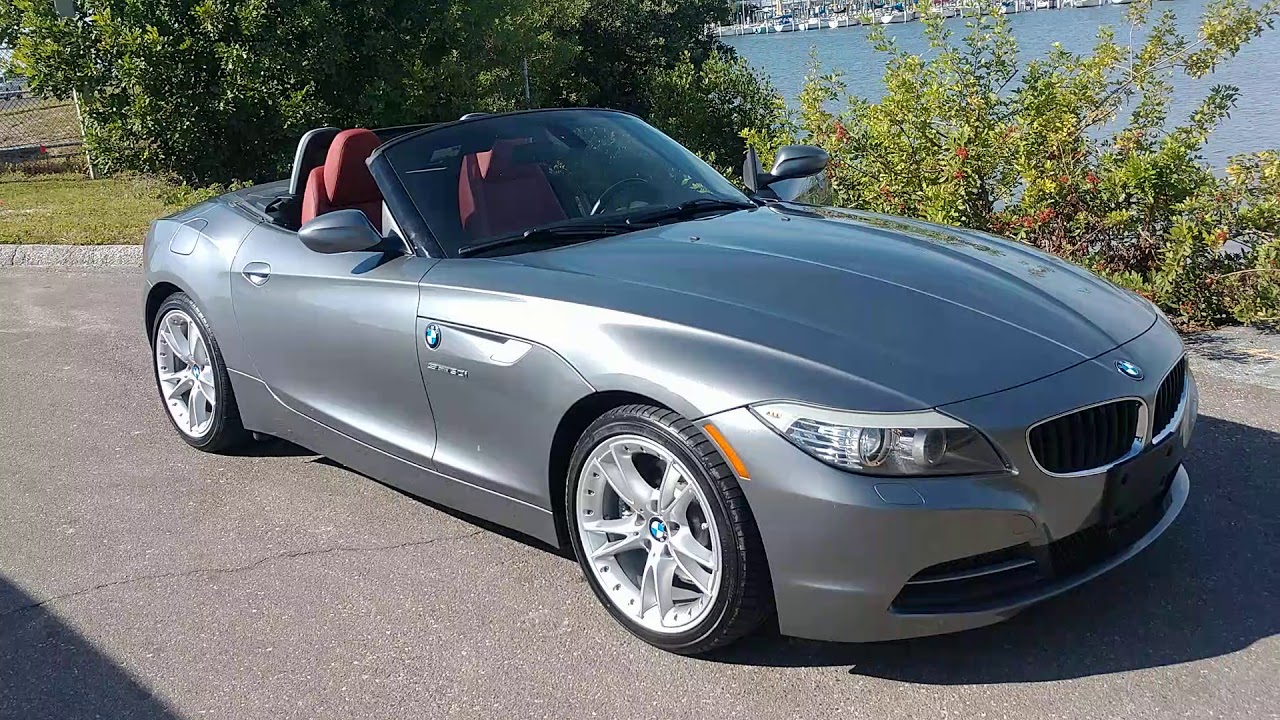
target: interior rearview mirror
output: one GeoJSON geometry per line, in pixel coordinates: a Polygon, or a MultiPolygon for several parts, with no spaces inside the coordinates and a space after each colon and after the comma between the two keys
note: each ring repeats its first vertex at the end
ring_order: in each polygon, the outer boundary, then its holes
{"type": "Polygon", "coordinates": [[[341,209],[322,214],[303,224],[298,233],[299,239],[306,247],[315,252],[327,254],[362,251],[373,249],[382,242],[382,238],[362,211],[354,209],[341,209]]]}
{"type": "Polygon", "coordinates": [[[829,154],[821,148],[809,145],[787,145],[777,151],[773,168],[765,174],[760,167],[758,158],[753,148],[749,148],[744,166],[744,183],[749,190],[758,192],[779,181],[810,177],[824,171],[829,163],[829,154]]]}

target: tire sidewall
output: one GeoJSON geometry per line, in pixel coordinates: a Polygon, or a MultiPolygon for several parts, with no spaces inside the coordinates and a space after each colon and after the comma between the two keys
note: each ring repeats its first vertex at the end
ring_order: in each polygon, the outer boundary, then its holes
{"type": "Polygon", "coordinates": [[[596,596],[618,622],[636,636],[655,646],[676,651],[698,645],[713,634],[732,612],[742,567],[742,552],[726,506],[712,478],[714,467],[710,466],[671,428],[661,423],[636,415],[621,416],[608,413],[590,426],[576,445],[570,464],[570,474],[566,482],[566,516],[570,539],[581,569],[596,596]],[[659,443],[689,468],[707,500],[716,525],[720,550],[721,573],[715,603],[705,618],[689,630],[678,633],[657,633],[640,626],[624,611],[615,606],[587,563],[577,523],[577,493],[583,467],[591,452],[604,441],[620,435],[638,435],[659,443]]]}
{"type": "Polygon", "coordinates": [[[202,449],[214,447],[222,440],[227,430],[229,401],[231,396],[230,380],[213,332],[202,312],[185,293],[177,293],[167,298],[157,311],[151,333],[151,365],[157,391],[164,406],[165,416],[179,436],[191,446],[202,449]],[[209,349],[210,360],[214,373],[214,386],[216,397],[212,424],[204,436],[192,437],[180,427],[169,411],[159,376],[159,370],[155,355],[159,331],[165,317],[174,310],[181,310],[197,323],[209,349]]]}

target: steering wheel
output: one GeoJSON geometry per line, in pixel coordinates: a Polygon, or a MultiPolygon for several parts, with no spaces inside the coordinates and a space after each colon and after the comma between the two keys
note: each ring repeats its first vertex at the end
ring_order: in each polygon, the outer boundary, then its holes
{"type": "Polygon", "coordinates": [[[590,211],[590,215],[597,215],[604,211],[608,208],[607,200],[611,200],[612,196],[627,188],[628,186],[636,184],[644,186],[651,197],[657,193],[647,179],[637,176],[632,176],[621,180],[611,185],[600,195],[590,211]]]}

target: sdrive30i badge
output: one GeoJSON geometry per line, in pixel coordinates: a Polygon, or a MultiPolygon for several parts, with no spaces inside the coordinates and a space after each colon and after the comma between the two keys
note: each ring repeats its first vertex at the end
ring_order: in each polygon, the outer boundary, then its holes
{"type": "Polygon", "coordinates": [[[450,367],[433,362],[426,363],[426,368],[429,370],[445,373],[461,378],[466,378],[469,374],[467,370],[450,367]]]}

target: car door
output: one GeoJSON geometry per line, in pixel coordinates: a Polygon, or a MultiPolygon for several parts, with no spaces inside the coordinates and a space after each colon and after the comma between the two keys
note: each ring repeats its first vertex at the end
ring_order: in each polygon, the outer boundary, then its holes
{"type": "Polygon", "coordinates": [[[420,371],[416,332],[420,280],[437,260],[405,253],[370,251],[323,254],[307,249],[293,232],[263,223],[242,244],[233,263],[232,292],[235,315],[259,377],[285,406],[354,439],[429,468],[436,441],[435,424],[420,371]]]}

